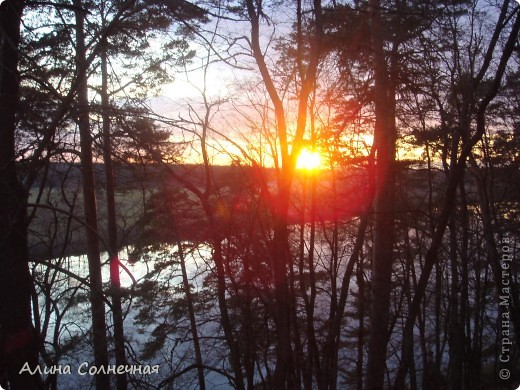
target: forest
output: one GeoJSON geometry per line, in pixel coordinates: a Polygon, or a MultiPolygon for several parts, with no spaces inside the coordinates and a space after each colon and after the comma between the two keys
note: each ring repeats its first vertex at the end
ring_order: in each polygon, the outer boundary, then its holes
{"type": "Polygon", "coordinates": [[[248,389],[357,390],[516,389],[520,384],[520,6],[519,0],[2,0],[0,12],[0,388],[12,390],[55,389],[248,389]]]}

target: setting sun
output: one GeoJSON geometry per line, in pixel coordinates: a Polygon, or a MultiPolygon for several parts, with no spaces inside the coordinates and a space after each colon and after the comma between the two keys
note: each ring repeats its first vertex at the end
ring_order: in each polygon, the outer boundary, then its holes
{"type": "Polygon", "coordinates": [[[297,159],[296,168],[302,170],[311,171],[320,169],[322,166],[322,160],[321,156],[318,152],[310,150],[304,147],[300,152],[297,159]]]}

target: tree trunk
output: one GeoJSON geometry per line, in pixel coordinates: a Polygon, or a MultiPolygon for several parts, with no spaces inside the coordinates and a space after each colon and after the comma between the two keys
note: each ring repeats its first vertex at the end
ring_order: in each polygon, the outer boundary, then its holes
{"type": "Polygon", "coordinates": [[[450,246],[451,286],[449,318],[449,355],[448,378],[448,389],[453,390],[462,388],[462,373],[464,357],[463,345],[464,337],[462,330],[462,325],[459,320],[459,285],[458,258],[458,240],[456,219],[456,214],[452,213],[449,224],[450,246]]]}
{"type": "Polygon", "coordinates": [[[15,116],[17,108],[19,89],[18,60],[18,47],[20,39],[20,24],[25,4],[24,0],[10,0],[0,5],[0,218],[0,304],[0,385],[6,388],[21,390],[38,388],[41,381],[40,375],[31,375],[27,372],[19,373],[27,362],[32,370],[38,365],[38,343],[36,339],[31,314],[31,301],[32,281],[28,265],[27,226],[27,199],[28,193],[19,180],[16,170],[15,159],[15,137],[16,121],[15,116]]]}
{"type": "Polygon", "coordinates": [[[359,257],[357,264],[357,269],[356,276],[358,287],[358,297],[357,302],[359,327],[358,325],[357,346],[357,352],[356,373],[357,379],[356,390],[363,390],[363,370],[364,338],[365,316],[365,300],[364,302],[365,292],[364,267],[363,255],[359,257]]]}
{"type": "Polygon", "coordinates": [[[275,313],[276,335],[276,366],[274,374],[274,389],[280,389],[284,388],[289,389],[294,388],[293,378],[291,374],[292,370],[292,353],[290,323],[290,307],[289,284],[287,272],[287,268],[290,257],[290,251],[288,241],[287,217],[288,204],[285,203],[288,199],[289,194],[282,190],[282,194],[278,200],[286,205],[282,209],[282,215],[275,215],[275,222],[273,242],[273,266],[275,298],[276,304],[275,313]]]}
{"type": "Polygon", "coordinates": [[[370,0],[372,41],[374,56],[375,86],[375,108],[376,120],[374,134],[374,140],[377,155],[376,169],[375,217],[374,248],[372,270],[372,290],[370,320],[371,328],[368,355],[368,362],[366,375],[367,381],[366,388],[370,390],[383,388],[388,338],[391,282],[393,260],[394,228],[394,192],[395,182],[394,175],[396,131],[395,122],[395,98],[392,93],[388,77],[388,68],[383,49],[383,33],[381,23],[380,4],[379,0],[370,0]]]}
{"type": "MultiPolygon", "coordinates": [[[[177,232],[177,244],[180,264],[181,266],[183,285],[185,291],[189,317],[190,321],[190,329],[192,334],[194,347],[195,357],[197,368],[199,387],[200,390],[206,390],[202,357],[201,353],[196,321],[193,301],[193,297],[191,293],[189,281],[186,266],[185,258],[182,243],[177,232]]],[[[177,231],[176,227],[173,228],[177,231]]],[[[175,227],[175,222],[173,222],[173,223],[175,227]]]]}
{"type": "MultiPolygon", "coordinates": [[[[114,330],[114,344],[116,365],[121,366],[126,365],[124,327],[122,309],[122,304],[118,254],[119,250],[117,231],[116,206],[115,203],[115,186],[114,171],[112,161],[112,147],[110,127],[109,107],[107,43],[105,38],[103,44],[103,48],[101,52],[101,64],[102,82],[101,93],[103,137],[103,158],[105,171],[106,181],[107,227],[108,233],[108,251],[110,258],[110,276],[112,303],[112,314],[114,330]]],[[[116,386],[117,390],[127,390],[127,381],[126,372],[116,376],[116,386]]]]}
{"type": "MultiPolygon", "coordinates": [[[[81,0],[74,0],[76,25],[76,68],[78,72],[78,78],[81,82],[78,91],[77,101],[80,138],[82,172],[85,221],[86,225],[86,245],[91,286],[90,293],[93,333],[94,360],[96,366],[108,366],[105,310],[102,283],[101,266],[98,233],[97,211],[92,153],[92,139],[90,131],[88,97],[87,74],[85,65],[86,59],[86,53],[84,31],[84,13],[81,0]]],[[[97,390],[110,390],[110,377],[105,374],[97,374],[95,378],[97,390]]]]}
{"type": "MultiPolygon", "coordinates": [[[[214,237],[213,248],[213,257],[215,264],[217,279],[217,295],[221,318],[222,327],[226,341],[230,351],[230,360],[236,381],[235,385],[237,389],[241,390],[244,389],[244,384],[241,360],[240,346],[233,334],[233,328],[230,317],[226,297],[226,276],[224,266],[224,260],[222,252],[222,242],[216,237],[214,237]]],[[[213,222],[210,222],[212,231],[216,231],[217,227],[213,222]]],[[[212,216],[211,214],[207,216],[212,221],[212,216]]]]}

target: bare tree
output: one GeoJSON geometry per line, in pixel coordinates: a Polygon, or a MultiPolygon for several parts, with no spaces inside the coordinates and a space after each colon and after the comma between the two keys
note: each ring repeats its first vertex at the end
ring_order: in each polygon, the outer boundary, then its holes
{"type": "Polygon", "coordinates": [[[433,267],[437,260],[439,251],[455,202],[457,189],[463,179],[467,160],[476,144],[481,140],[486,128],[486,113],[491,102],[496,96],[500,88],[505,70],[513,51],[520,27],[520,17],[518,9],[511,11],[507,0],[502,6],[490,40],[482,58],[480,68],[473,73],[467,87],[468,94],[463,96],[467,99],[463,103],[468,109],[462,112],[463,116],[459,118],[460,126],[454,135],[455,139],[461,141],[461,147],[458,142],[453,142],[450,157],[450,171],[444,196],[445,198],[441,211],[437,218],[436,228],[430,245],[425,258],[425,262],[406,321],[403,338],[402,358],[395,384],[395,388],[402,388],[412,358],[413,338],[413,328],[433,267]],[[475,103],[475,94],[478,88],[484,82],[484,76],[490,72],[490,66],[497,53],[496,49],[501,35],[505,38],[503,50],[498,59],[498,65],[490,77],[489,87],[481,98],[475,103]],[[472,118],[474,118],[475,132],[471,133],[472,118]],[[510,30],[506,31],[509,25],[510,30]],[[510,23],[505,23],[507,19],[510,23]]]}

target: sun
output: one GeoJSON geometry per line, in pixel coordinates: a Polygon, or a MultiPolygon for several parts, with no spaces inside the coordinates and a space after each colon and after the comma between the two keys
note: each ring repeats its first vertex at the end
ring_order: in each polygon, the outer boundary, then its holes
{"type": "Polygon", "coordinates": [[[321,169],[322,165],[322,158],[320,154],[316,151],[310,150],[304,147],[300,152],[298,156],[296,164],[296,168],[300,170],[311,171],[315,171],[321,169]]]}

